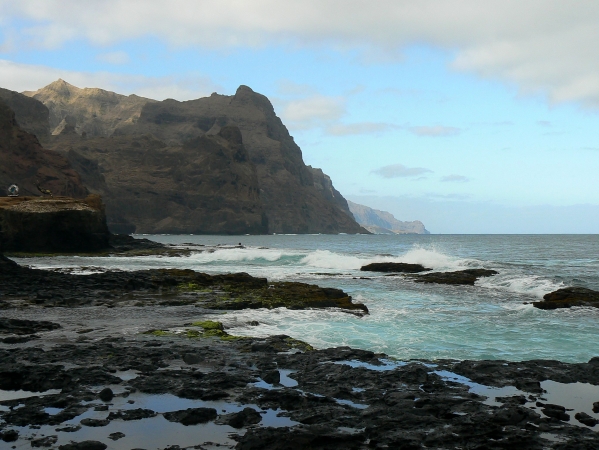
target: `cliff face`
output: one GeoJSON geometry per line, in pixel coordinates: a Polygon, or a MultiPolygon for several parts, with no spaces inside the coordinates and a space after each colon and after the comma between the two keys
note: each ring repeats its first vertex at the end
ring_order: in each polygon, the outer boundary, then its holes
{"type": "Polygon", "coordinates": [[[55,137],[57,147],[68,149],[66,156],[81,175],[91,190],[101,195],[107,205],[108,224],[112,232],[222,234],[262,234],[268,232],[268,224],[260,200],[256,171],[243,144],[240,131],[235,127],[224,127],[215,135],[204,135],[187,141],[183,144],[170,146],[150,135],[134,136],[117,136],[110,138],[82,138],[73,132],[55,137]]]}
{"type": "Polygon", "coordinates": [[[350,210],[357,222],[375,234],[430,234],[421,221],[411,221],[407,222],[397,220],[391,213],[370,208],[366,206],[347,201],[350,210]]]}
{"type": "Polygon", "coordinates": [[[83,200],[78,200],[64,197],[51,199],[32,197],[0,198],[0,251],[47,252],[69,252],[94,251],[108,248],[109,244],[108,240],[109,236],[102,203],[98,196],[92,195],[83,200]]]}
{"type": "Polygon", "coordinates": [[[17,92],[0,88],[0,98],[15,114],[18,118],[17,122],[20,127],[29,133],[33,134],[40,139],[48,135],[50,130],[49,125],[49,118],[50,116],[48,108],[42,103],[17,92]]]}
{"type": "Polygon", "coordinates": [[[215,94],[209,97],[183,102],[170,99],[160,102],[146,100],[137,116],[137,109],[121,109],[120,121],[104,128],[90,125],[97,122],[107,123],[111,113],[94,110],[97,117],[89,119],[94,103],[87,104],[79,93],[72,101],[74,88],[60,80],[32,94],[49,106],[51,124],[65,120],[48,142],[50,147],[63,152],[80,171],[86,183],[94,192],[102,193],[106,202],[109,224],[132,222],[139,232],[224,233],[350,233],[365,232],[347,212],[343,198],[326,178],[304,164],[301,151],[275,113],[269,99],[242,85],[233,97],[215,94]],[[244,160],[235,158],[221,130],[230,127],[238,128],[246,155],[244,160]],[[215,218],[212,222],[199,220],[203,217],[215,218]],[[224,212],[218,214],[215,208],[219,205],[224,212]],[[209,153],[212,162],[203,161],[209,153]],[[219,146],[227,148],[221,151],[214,150],[219,146]],[[111,131],[109,139],[101,139],[111,131]],[[86,137],[78,137],[84,130],[86,137]]]}
{"type": "Polygon", "coordinates": [[[38,181],[43,188],[51,190],[54,195],[62,195],[76,197],[85,197],[88,193],[79,176],[66,159],[58,153],[53,151],[44,149],[40,144],[37,137],[23,130],[17,123],[15,119],[15,114],[1,98],[0,101],[0,195],[6,195],[6,188],[13,183],[17,183],[22,195],[42,195],[35,186],[38,181]]]}
{"type": "Polygon", "coordinates": [[[29,91],[24,94],[43,103],[49,110],[50,114],[48,126],[51,134],[55,135],[60,133],[66,125],[73,125],[79,135],[83,133],[94,136],[109,136],[119,127],[129,125],[136,122],[144,105],[152,100],[134,95],[127,96],[96,88],[78,88],[60,79],[37,91],[29,91]]]}

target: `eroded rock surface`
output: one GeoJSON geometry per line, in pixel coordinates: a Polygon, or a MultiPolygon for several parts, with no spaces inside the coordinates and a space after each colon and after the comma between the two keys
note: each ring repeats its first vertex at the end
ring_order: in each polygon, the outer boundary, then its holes
{"type": "Polygon", "coordinates": [[[132,272],[108,272],[82,276],[59,272],[24,268],[1,260],[11,271],[0,271],[0,284],[2,288],[1,306],[6,307],[24,305],[38,305],[46,307],[67,306],[104,306],[189,305],[218,310],[231,310],[284,307],[292,309],[323,308],[337,308],[359,314],[369,313],[367,307],[360,303],[353,303],[351,296],[341,290],[296,282],[268,282],[266,278],[257,278],[244,273],[217,275],[210,275],[190,270],[170,269],[160,269],[132,272]]]}
{"type": "Polygon", "coordinates": [[[1,251],[30,252],[89,252],[107,249],[109,245],[109,232],[107,227],[103,203],[98,195],[91,195],[82,200],[64,197],[50,198],[28,197],[0,197],[0,247],[1,251]]]}

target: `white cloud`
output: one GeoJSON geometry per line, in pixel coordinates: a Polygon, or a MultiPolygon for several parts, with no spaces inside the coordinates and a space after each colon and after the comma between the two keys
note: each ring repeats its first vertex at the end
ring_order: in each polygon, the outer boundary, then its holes
{"type": "Polygon", "coordinates": [[[111,52],[99,54],[96,58],[98,60],[109,64],[118,65],[126,64],[130,62],[130,57],[126,52],[122,51],[114,51],[116,52],[111,52]]]}
{"type": "MultiPolygon", "coordinates": [[[[388,165],[372,171],[374,173],[384,178],[415,177],[422,175],[426,173],[432,173],[433,171],[429,169],[425,168],[417,167],[407,167],[401,164],[395,164],[393,165],[388,165]]],[[[422,179],[422,177],[419,177],[418,180],[422,179]]]]}
{"type": "Polygon", "coordinates": [[[320,95],[314,95],[305,98],[284,102],[283,108],[280,114],[284,122],[292,125],[294,129],[306,129],[324,125],[328,123],[332,123],[340,119],[345,112],[345,102],[343,98],[320,95]]]}
{"type": "Polygon", "coordinates": [[[471,180],[467,177],[462,175],[450,174],[452,175],[445,176],[441,178],[442,183],[443,182],[454,182],[461,183],[470,181],[471,180]]]}
{"type": "Polygon", "coordinates": [[[418,136],[435,137],[441,137],[457,135],[461,131],[459,128],[436,125],[437,126],[418,126],[408,127],[407,129],[414,134],[418,136]]]}
{"type": "Polygon", "coordinates": [[[2,87],[20,92],[28,90],[36,90],[60,78],[78,87],[97,87],[123,94],[134,94],[158,100],[169,98],[184,100],[206,96],[220,88],[205,76],[169,77],[148,77],[140,75],[129,75],[104,72],[89,73],[57,69],[45,66],[22,64],[0,59],[0,80],[2,80],[2,87]]]}
{"type": "Polygon", "coordinates": [[[599,41],[599,1],[528,0],[379,0],[374,4],[369,0],[306,0],[291,2],[272,0],[169,0],[146,0],[142,3],[128,0],[95,0],[91,2],[76,0],[0,0],[0,13],[5,41],[1,45],[9,45],[18,50],[24,46],[54,48],[74,39],[85,39],[96,45],[110,45],[124,40],[155,37],[177,46],[199,46],[215,48],[274,45],[307,46],[327,46],[340,51],[357,50],[363,59],[395,60],[404,47],[411,44],[423,44],[449,50],[454,56],[451,67],[516,84],[524,93],[543,93],[553,102],[578,101],[590,106],[599,106],[599,46],[593,44],[599,41]]]}

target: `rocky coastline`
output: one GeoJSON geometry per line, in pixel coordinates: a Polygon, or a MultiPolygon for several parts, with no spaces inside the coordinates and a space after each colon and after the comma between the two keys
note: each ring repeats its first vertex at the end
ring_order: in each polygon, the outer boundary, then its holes
{"type": "Polygon", "coordinates": [[[275,283],[245,274],[209,275],[187,270],[151,270],[135,272],[108,272],[84,276],[21,267],[5,256],[0,258],[0,393],[0,443],[5,446],[73,449],[136,448],[339,449],[366,448],[595,449],[599,444],[597,418],[599,395],[599,358],[578,364],[547,360],[514,362],[504,361],[409,360],[399,361],[382,354],[347,347],[318,349],[285,335],[262,338],[231,336],[218,318],[229,309],[261,307],[336,308],[361,316],[369,311],[342,291],[298,283],[275,283]],[[589,391],[584,404],[574,406],[555,400],[557,392],[582,386],[589,391]]]}

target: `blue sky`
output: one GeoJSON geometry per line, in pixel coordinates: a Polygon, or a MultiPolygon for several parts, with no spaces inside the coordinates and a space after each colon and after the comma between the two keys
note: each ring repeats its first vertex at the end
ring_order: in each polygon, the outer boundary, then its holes
{"type": "Polygon", "coordinates": [[[599,192],[596,181],[599,164],[599,50],[593,47],[598,37],[599,6],[595,2],[525,1],[390,1],[336,0],[275,2],[270,0],[145,1],[99,0],[92,2],[41,0],[10,2],[0,0],[0,86],[20,91],[38,89],[60,77],[79,87],[99,87],[125,94],[134,93],[157,99],[192,99],[215,92],[232,95],[241,83],[267,96],[302,149],[306,163],[323,169],[348,199],[391,212],[400,220],[422,220],[433,233],[599,233],[599,192]]]}

